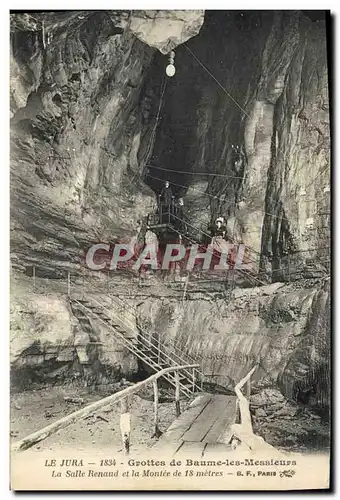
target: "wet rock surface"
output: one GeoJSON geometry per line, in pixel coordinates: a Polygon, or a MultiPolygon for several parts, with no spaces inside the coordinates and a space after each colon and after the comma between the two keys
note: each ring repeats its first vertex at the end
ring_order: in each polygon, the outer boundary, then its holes
{"type": "MultiPolygon", "coordinates": [[[[27,13],[11,14],[11,261],[14,280],[33,279],[33,268],[40,287],[38,292],[25,285],[12,287],[11,315],[13,384],[23,379],[52,385],[80,381],[94,387],[108,387],[123,376],[135,377],[139,365],[100,325],[82,320],[67,301],[67,272],[74,274],[80,291],[86,251],[95,242],[124,240],[137,235],[138,221],[156,209],[156,197],[163,181],[169,178],[177,195],[184,196],[187,214],[200,240],[209,223],[222,213],[226,215],[229,234],[256,250],[256,263],[268,272],[263,288],[237,280],[234,293],[211,286],[189,291],[183,303],[182,289],[170,290],[161,279],[150,272],[148,287],[138,290],[131,274],[114,292],[132,296],[131,302],[140,310],[139,324],[157,331],[198,359],[203,355],[207,384],[229,390],[256,363],[260,363],[254,387],[253,404],[255,430],[273,445],[291,448],[325,444],[330,395],[330,314],[329,251],[330,204],[329,153],[330,138],[325,20],[311,20],[302,12],[205,12],[192,11],[184,16],[178,11],[135,12],[110,10],[27,13]],[[167,53],[175,47],[176,77],[164,81],[167,53]],[[164,34],[163,25],[173,28],[164,34]]],[[[101,297],[105,302],[109,289],[101,297]]]]}
{"type": "Polygon", "coordinates": [[[161,10],[155,11],[150,10],[146,11],[132,11],[129,28],[135,35],[135,36],[148,45],[157,48],[161,53],[166,54],[189,39],[198,34],[204,20],[204,11],[200,10],[181,11],[161,10]]]}
{"type": "Polygon", "coordinates": [[[318,452],[329,449],[330,445],[330,440],[328,424],[329,424],[329,414],[327,412],[316,412],[306,408],[304,405],[288,402],[287,400],[278,389],[268,388],[250,397],[250,409],[252,413],[252,420],[254,432],[259,435],[268,443],[275,447],[288,451],[297,451],[318,452]]]}
{"type": "Polygon", "coordinates": [[[208,381],[231,388],[256,364],[260,364],[253,380],[276,385],[289,401],[302,403],[312,408],[323,409],[329,407],[330,397],[330,380],[326,374],[330,372],[329,362],[330,336],[329,324],[330,312],[328,303],[330,290],[328,281],[319,288],[315,281],[310,288],[295,288],[295,284],[278,286],[278,284],[246,290],[235,290],[235,293],[223,298],[191,298],[182,304],[174,298],[168,297],[161,299],[154,298],[145,300],[139,305],[140,323],[146,330],[162,332],[162,341],[174,344],[181,350],[197,359],[202,365],[208,381]],[[323,323],[321,328],[310,328],[317,317],[323,323]]]}
{"type": "MultiPolygon", "coordinates": [[[[282,280],[282,268],[295,273],[296,263],[305,263],[309,273],[325,272],[329,258],[329,146],[330,142],[325,21],[311,21],[303,12],[206,12],[203,23],[203,11],[148,11],[129,12],[125,11],[71,11],[34,14],[15,14],[11,16],[11,142],[12,248],[20,267],[49,253],[59,262],[79,262],[92,241],[132,235],[137,221],[155,208],[154,190],[158,191],[162,182],[170,175],[175,191],[182,195],[188,194],[186,205],[191,222],[204,227],[219,214],[224,213],[228,219],[229,232],[259,252],[264,266],[274,273],[274,279],[282,280]],[[156,49],[138,40],[129,27],[137,18],[159,28],[158,19],[167,23],[170,38],[176,45],[176,76],[168,81],[164,101],[160,102],[166,59],[156,49]],[[180,44],[188,37],[187,48],[180,44]],[[160,103],[160,119],[155,130],[160,103]],[[181,34],[176,33],[178,21],[181,34]]],[[[141,35],[148,37],[147,28],[140,28],[141,35]]]]}

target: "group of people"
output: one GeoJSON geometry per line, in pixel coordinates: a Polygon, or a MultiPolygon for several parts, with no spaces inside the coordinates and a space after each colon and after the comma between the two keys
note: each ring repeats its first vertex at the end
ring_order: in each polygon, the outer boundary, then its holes
{"type": "Polygon", "coordinates": [[[164,187],[162,189],[159,195],[159,201],[158,206],[160,223],[168,223],[173,222],[177,220],[183,220],[184,202],[183,197],[177,197],[174,195],[169,181],[165,181],[164,187]]]}
{"type": "MultiPolygon", "coordinates": [[[[158,197],[158,208],[159,222],[162,224],[170,224],[177,226],[185,225],[184,220],[185,220],[184,207],[184,201],[182,197],[176,197],[174,194],[169,181],[165,181],[164,185],[158,197]]],[[[217,238],[227,239],[227,224],[224,216],[219,216],[209,228],[212,238],[217,238]]]]}

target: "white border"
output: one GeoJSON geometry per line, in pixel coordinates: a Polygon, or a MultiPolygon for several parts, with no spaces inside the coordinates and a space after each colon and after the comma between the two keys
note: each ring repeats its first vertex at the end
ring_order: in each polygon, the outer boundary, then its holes
{"type": "MultiPolygon", "coordinates": [[[[122,1],[102,0],[94,2],[87,0],[51,1],[33,0],[26,2],[17,0],[10,2],[3,2],[0,9],[1,63],[1,90],[0,94],[2,115],[1,128],[1,149],[3,162],[0,169],[1,205],[0,211],[2,227],[1,238],[1,275],[0,284],[1,288],[0,315],[2,326],[1,331],[3,338],[8,339],[9,312],[9,248],[8,244],[9,222],[9,115],[8,109],[9,55],[9,32],[8,13],[9,9],[72,10],[125,9],[207,9],[235,10],[227,4],[230,3],[217,0],[210,0],[207,7],[207,2],[183,0],[138,2],[126,0],[122,1]]],[[[1,354],[0,368],[1,372],[1,431],[2,429],[0,480],[2,498],[7,498],[13,494],[9,489],[9,452],[8,447],[9,425],[8,411],[9,405],[9,380],[8,341],[4,341],[0,350],[1,354]]],[[[335,16],[340,11],[335,0],[323,4],[309,0],[300,1],[288,0],[273,3],[267,0],[262,0],[255,3],[248,0],[238,0],[237,5],[237,10],[273,10],[310,10],[330,9],[335,16]]],[[[334,161],[338,158],[339,128],[334,126],[332,139],[334,151],[334,161]]],[[[336,84],[333,88],[333,101],[338,94],[339,79],[339,67],[333,67],[333,75],[336,80],[336,84]]],[[[340,247],[339,232],[335,231],[334,260],[336,257],[336,249],[340,247]]],[[[339,114],[339,97],[336,109],[333,109],[333,126],[339,114]]],[[[333,307],[335,312],[340,310],[337,294],[335,292],[333,307]]],[[[335,225],[340,218],[338,202],[336,204],[336,212],[333,216],[335,225]]],[[[338,457],[334,476],[340,477],[340,461],[338,457]]],[[[334,49],[339,56],[339,37],[335,37],[334,49]]],[[[53,496],[71,498],[72,493],[62,493],[53,496]]],[[[130,495],[119,493],[114,493],[115,498],[125,498],[130,495]]],[[[338,350],[339,342],[336,342],[336,352],[334,359],[339,360],[340,356],[338,350]]],[[[48,494],[37,494],[31,493],[31,497],[45,498],[48,494]]],[[[238,495],[227,493],[228,497],[240,498],[248,493],[238,495]]],[[[170,494],[166,497],[176,497],[185,495],[185,493],[170,494]]],[[[335,387],[339,387],[338,371],[336,371],[335,387]]],[[[335,172],[338,166],[333,164],[333,179],[337,178],[335,172]]],[[[333,451],[335,455],[339,448],[337,439],[333,451]]],[[[334,401],[339,401],[339,395],[336,391],[334,395],[334,401]]],[[[92,498],[98,497],[100,493],[88,494],[92,498]]],[[[334,326],[333,336],[334,342],[337,332],[334,326]]],[[[333,28],[334,36],[337,23],[335,21],[333,28]]],[[[336,267],[336,276],[338,279],[339,267],[336,267]]],[[[192,496],[199,498],[201,495],[196,494],[192,496]]],[[[335,414],[340,415],[336,407],[335,414]]],[[[289,496],[298,497],[297,493],[289,496]]],[[[335,55],[332,62],[335,64],[335,55]]]]}

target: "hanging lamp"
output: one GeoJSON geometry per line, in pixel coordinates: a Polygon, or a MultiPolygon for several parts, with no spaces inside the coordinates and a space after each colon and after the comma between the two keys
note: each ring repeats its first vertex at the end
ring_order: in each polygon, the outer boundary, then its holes
{"type": "Polygon", "coordinates": [[[172,77],[175,75],[176,69],[174,64],[175,52],[173,51],[171,51],[169,55],[168,66],[167,64],[166,70],[166,74],[168,77],[172,77]]]}

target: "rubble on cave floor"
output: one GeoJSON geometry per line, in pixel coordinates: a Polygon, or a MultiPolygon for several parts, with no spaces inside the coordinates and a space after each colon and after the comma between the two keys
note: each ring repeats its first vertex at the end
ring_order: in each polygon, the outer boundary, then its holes
{"type": "Polygon", "coordinates": [[[318,452],[329,449],[330,445],[329,422],[326,414],[321,414],[311,410],[303,405],[288,401],[279,390],[272,388],[266,388],[260,392],[251,396],[250,401],[254,433],[262,437],[266,442],[279,449],[294,452],[318,452]]]}

